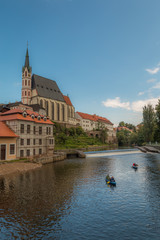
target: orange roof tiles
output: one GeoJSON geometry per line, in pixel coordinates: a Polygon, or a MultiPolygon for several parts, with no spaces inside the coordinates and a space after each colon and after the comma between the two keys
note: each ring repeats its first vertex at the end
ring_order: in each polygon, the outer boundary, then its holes
{"type": "Polygon", "coordinates": [[[27,116],[25,117],[21,114],[25,111],[23,111],[20,109],[14,109],[10,110],[0,115],[0,121],[15,120],[31,121],[33,122],[45,124],[53,124],[51,125],[55,124],[48,119],[46,119],[46,122],[43,118],[43,115],[39,115],[39,114],[30,110],[26,110],[25,112],[27,112],[27,116]],[[42,119],[38,120],[37,116],[41,116],[41,118],[42,119]],[[35,117],[34,119],[31,117],[32,113],[35,117]]]}
{"type": "Polygon", "coordinates": [[[67,105],[73,106],[69,97],[64,95],[63,96],[65,101],[67,105]]]}
{"type": "Polygon", "coordinates": [[[13,138],[18,137],[5,123],[1,122],[0,123],[0,137],[15,137],[13,138]]]}
{"type": "Polygon", "coordinates": [[[97,122],[98,121],[102,121],[108,124],[113,125],[113,123],[112,123],[106,118],[95,115],[97,114],[92,115],[84,113],[78,112],[77,112],[79,115],[80,116],[84,119],[86,119],[97,122]]]}

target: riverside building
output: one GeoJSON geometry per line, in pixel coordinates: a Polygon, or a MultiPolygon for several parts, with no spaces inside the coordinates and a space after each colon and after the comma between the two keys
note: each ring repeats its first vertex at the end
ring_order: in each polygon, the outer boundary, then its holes
{"type": "MultiPolygon", "coordinates": [[[[14,137],[14,153],[16,157],[17,158],[30,157],[38,155],[52,155],[54,150],[53,124],[48,118],[37,113],[29,110],[24,111],[20,109],[13,109],[6,112],[0,114],[0,124],[5,124],[10,131],[14,134],[13,139],[14,137]]],[[[2,154],[2,145],[5,145],[7,140],[2,141],[2,137],[1,139],[1,156],[2,154]]],[[[4,158],[0,160],[10,159],[6,157],[4,158]]],[[[2,132],[2,128],[0,128],[0,133],[2,132]]],[[[9,144],[13,144],[10,141],[9,144]]]]}

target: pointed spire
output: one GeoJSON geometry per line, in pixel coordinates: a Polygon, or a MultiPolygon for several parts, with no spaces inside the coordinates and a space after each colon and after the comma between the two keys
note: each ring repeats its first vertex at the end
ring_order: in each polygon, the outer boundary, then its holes
{"type": "Polygon", "coordinates": [[[27,67],[27,68],[30,73],[31,69],[31,68],[29,64],[29,60],[28,47],[28,40],[27,42],[27,47],[25,60],[25,64],[22,70],[22,72],[24,68],[27,67]]]}

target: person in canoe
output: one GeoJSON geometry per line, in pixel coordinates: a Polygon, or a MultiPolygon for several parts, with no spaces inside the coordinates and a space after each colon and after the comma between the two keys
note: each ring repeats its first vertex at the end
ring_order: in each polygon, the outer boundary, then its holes
{"type": "Polygon", "coordinates": [[[138,164],[134,163],[133,163],[134,168],[136,166],[137,168],[138,164]]]}
{"type": "Polygon", "coordinates": [[[111,182],[115,182],[115,180],[113,176],[111,176],[110,180],[111,182]]]}

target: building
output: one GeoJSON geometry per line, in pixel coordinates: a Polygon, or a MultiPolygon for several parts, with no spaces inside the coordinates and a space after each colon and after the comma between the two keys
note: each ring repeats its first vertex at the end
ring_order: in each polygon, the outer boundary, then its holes
{"type": "Polygon", "coordinates": [[[16,159],[16,141],[18,137],[5,123],[6,122],[0,122],[0,160],[11,160],[16,159]]]}
{"type": "Polygon", "coordinates": [[[15,136],[19,136],[16,140],[16,157],[19,158],[34,156],[39,155],[53,154],[54,148],[53,126],[53,122],[52,122],[45,116],[39,114],[30,110],[25,110],[25,111],[16,108],[0,114],[0,120],[1,124],[5,124],[10,129],[14,132],[15,136]]]}
{"type": "Polygon", "coordinates": [[[110,142],[115,142],[116,140],[116,132],[114,128],[113,127],[113,123],[112,123],[106,118],[99,116],[95,115],[97,114],[92,115],[80,112],[76,112],[76,116],[80,121],[80,125],[83,129],[85,131],[89,133],[89,135],[94,136],[98,136],[102,130],[107,130],[107,136],[108,134],[107,141],[110,142]]]}
{"type": "Polygon", "coordinates": [[[46,117],[47,115],[53,121],[65,124],[70,124],[70,122],[75,123],[75,110],[68,96],[64,96],[60,90],[56,82],[52,80],[46,78],[35,74],[32,75],[32,69],[29,63],[29,59],[28,48],[27,48],[24,67],[22,69],[22,83],[21,100],[23,105],[33,106],[38,105],[39,105],[41,109],[45,109],[46,113],[46,117]]]}

